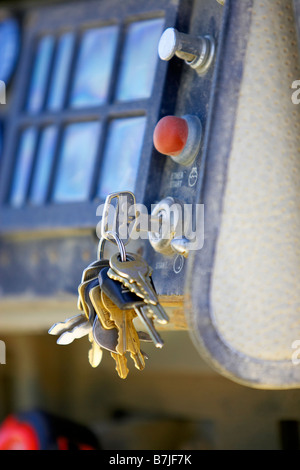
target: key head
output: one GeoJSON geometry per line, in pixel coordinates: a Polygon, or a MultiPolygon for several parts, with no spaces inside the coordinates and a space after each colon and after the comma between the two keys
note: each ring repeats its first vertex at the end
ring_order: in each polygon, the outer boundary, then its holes
{"type": "Polygon", "coordinates": [[[145,277],[149,277],[152,273],[152,269],[145,260],[141,256],[137,254],[127,253],[127,260],[122,262],[120,258],[119,253],[115,253],[111,258],[109,262],[110,267],[119,274],[129,280],[129,282],[136,282],[136,279],[140,276],[145,277]]]}
{"type": "Polygon", "coordinates": [[[130,289],[143,298],[146,303],[150,302],[154,305],[159,303],[158,297],[153,284],[151,276],[152,272],[152,268],[148,264],[142,257],[136,254],[127,253],[128,260],[122,262],[117,254],[113,255],[110,260],[110,269],[108,272],[109,277],[114,278],[118,277],[126,280],[133,286],[138,286],[138,288],[130,289]],[[117,275],[113,276],[113,271],[117,275]]]}
{"type": "Polygon", "coordinates": [[[100,363],[102,359],[103,353],[103,351],[102,350],[94,340],[92,340],[91,343],[91,347],[88,353],[88,358],[90,365],[94,368],[96,368],[100,363]]]}
{"type": "Polygon", "coordinates": [[[100,348],[106,349],[114,352],[116,351],[116,347],[118,343],[118,332],[117,328],[109,329],[105,329],[101,324],[97,316],[92,304],[90,297],[90,290],[94,288],[95,286],[99,285],[98,280],[99,279],[95,279],[97,280],[91,281],[90,286],[86,288],[85,295],[85,301],[89,310],[89,314],[90,322],[92,318],[94,318],[93,325],[93,336],[95,341],[100,348]]]}
{"type": "Polygon", "coordinates": [[[116,352],[116,348],[118,344],[118,332],[117,328],[109,329],[104,329],[101,324],[98,318],[99,317],[96,317],[94,322],[93,329],[93,336],[94,340],[99,347],[108,350],[112,352],[116,352]]]}
{"type": "Polygon", "coordinates": [[[102,293],[99,286],[96,286],[89,291],[90,293],[89,295],[95,311],[102,325],[105,329],[110,329],[115,327],[115,324],[110,318],[109,312],[104,308],[101,295],[102,293]]]}
{"type": "Polygon", "coordinates": [[[108,274],[109,267],[102,269],[99,274],[98,277],[100,289],[106,294],[117,307],[123,310],[130,310],[137,306],[143,305],[143,301],[133,293],[128,290],[121,282],[109,278],[108,274]]]}
{"type": "Polygon", "coordinates": [[[86,268],[84,270],[82,274],[81,283],[78,287],[78,297],[77,306],[78,310],[84,310],[87,316],[88,314],[87,307],[85,306],[84,297],[85,288],[89,285],[89,282],[97,278],[99,271],[104,267],[109,266],[109,260],[97,260],[92,263],[86,268]]]}
{"type": "Polygon", "coordinates": [[[82,283],[92,279],[96,277],[101,269],[110,265],[108,260],[97,260],[92,263],[86,268],[84,270],[82,274],[81,284],[82,283]]]}
{"type": "Polygon", "coordinates": [[[77,314],[65,320],[65,321],[53,324],[51,328],[48,331],[49,334],[54,335],[59,335],[71,329],[77,325],[83,323],[87,321],[86,315],[82,314],[77,314]]]}

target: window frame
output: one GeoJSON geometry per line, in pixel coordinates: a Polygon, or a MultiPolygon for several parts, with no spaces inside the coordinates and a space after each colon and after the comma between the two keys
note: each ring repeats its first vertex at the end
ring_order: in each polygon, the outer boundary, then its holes
{"type": "MultiPolygon", "coordinates": [[[[146,127],[134,192],[138,202],[144,202],[146,198],[148,177],[154,156],[152,138],[154,126],[160,117],[163,98],[164,87],[166,82],[169,64],[158,59],[152,90],[152,94],[149,98],[132,101],[112,101],[112,97],[117,85],[118,68],[127,25],[132,22],[158,18],[165,18],[163,29],[176,25],[180,0],[176,2],[169,0],[150,0],[146,2],[133,2],[120,4],[119,0],[99,1],[93,0],[74,4],[58,4],[31,9],[25,14],[21,54],[11,95],[9,106],[5,113],[5,139],[0,178],[0,232],[8,232],[57,228],[80,228],[95,227],[98,221],[96,209],[104,201],[96,197],[92,200],[83,202],[54,203],[50,201],[49,197],[53,187],[55,170],[58,160],[63,130],[66,125],[75,122],[95,120],[102,122],[102,130],[95,165],[100,170],[104,149],[104,144],[110,120],[125,117],[146,116],[146,127]],[[75,35],[74,57],[70,68],[67,88],[70,90],[70,79],[75,68],[81,35],[87,29],[110,25],[119,24],[119,36],[107,103],[93,108],[65,108],[59,111],[44,111],[36,114],[28,114],[24,107],[27,94],[30,72],[38,38],[47,34],[53,34],[57,39],[63,32],[72,31],[75,35]],[[9,205],[8,199],[15,162],[17,158],[18,138],[22,129],[34,125],[38,131],[53,123],[58,129],[58,138],[49,188],[48,202],[41,205],[26,204],[21,207],[13,207],[9,205]]],[[[97,181],[96,174],[89,195],[95,194],[97,181]]],[[[162,162],[157,162],[157,166],[161,168],[162,162]]],[[[52,57],[51,72],[53,69],[53,59],[52,57]]]]}

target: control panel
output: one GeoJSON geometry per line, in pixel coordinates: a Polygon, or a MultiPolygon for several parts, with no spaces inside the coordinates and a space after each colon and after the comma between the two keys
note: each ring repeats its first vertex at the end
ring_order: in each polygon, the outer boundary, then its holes
{"type": "MultiPolygon", "coordinates": [[[[165,0],[161,2],[132,2],[119,8],[119,2],[91,2],[74,6],[61,2],[43,7],[25,6],[9,13],[19,28],[4,33],[13,35],[12,47],[19,38],[19,45],[10,61],[14,69],[13,79],[8,88],[7,103],[1,110],[1,123],[4,127],[1,172],[1,226],[0,247],[1,303],[27,297],[31,301],[39,300],[40,309],[50,300],[75,296],[83,266],[96,257],[102,204],[108,195],[120,191],[132,191],[138,204],[146,206],[150,216],[171,225],[171,233],[165,238],[150,227],[147,234],[128,245],[145,257],[153,269],[153,280],[164,303],[173,303],[182,313],[186,263],[190,249],[201,249],[203,244],[203,209],[199,198],[205,163],[205,139],[210,110],[224,7],[216,1],[196,0],[192,2],[165,0]],[[193,244],[182,228],[185,224],[195,239],[193,244]],[[199,216],[195,218],[194,209],[199,205],[199,216]],[[191,230],[196,219],[197,227],[191,230]]],[[[2,20],[0,34],[9,26],[2,20]]]]}

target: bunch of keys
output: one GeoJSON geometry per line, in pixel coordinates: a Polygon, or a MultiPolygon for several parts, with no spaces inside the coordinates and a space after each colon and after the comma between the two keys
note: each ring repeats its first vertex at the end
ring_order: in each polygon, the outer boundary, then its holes
{"type": "Polygon", "coordinates": [[[99,242],[98,253],[98,259],[90,264],[83,272],[81,282],[78,288],[78,299],[77,306],[81,313],[70,318],[63,322],[53,324],[48,333],[52,335],[58,335],[57,344],[69,344],[74,340],[87,335],[91,344],[88,356],[91,367],[96,367],[100,364],[104,350],[108,350],[115,362],[115,367],[119,377],[125,379],[129,372],[126,353],[130,354],[136,368],[142,371],[145,367],[145,360],[149,357],[139,348],[142,341],[152,342],[160,349],[164,344],[154,325],[154,321],[165,325],[168,321],[168,316],[160,304],[157,295],[152,279],[152,270],[145,260],[137,254],[131,253],[126,253],[125,245],[115,232],[106,230],[106,238],[102,237],[99,242]],[[114,240],[118,247],[118,252],[112,255],[109,260],[104,258],[104,246],[107,239],[114,240]],[[146,331],[137,331],[134,324],[135,317],[139,319],[144,326],[146,331]]]}

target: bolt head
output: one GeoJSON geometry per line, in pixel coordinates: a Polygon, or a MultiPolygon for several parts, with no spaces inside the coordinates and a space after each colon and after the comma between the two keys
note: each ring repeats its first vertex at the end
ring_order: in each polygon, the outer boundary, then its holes
{"type": "Polygon", "coordinates": [[[167,61],[168,61],[174,56],[178,46],[178,38],[177,31],[173,28],[167,28],[163,33],[160,39],[158,47],[158,52],[160,59],[167,61]]]}

